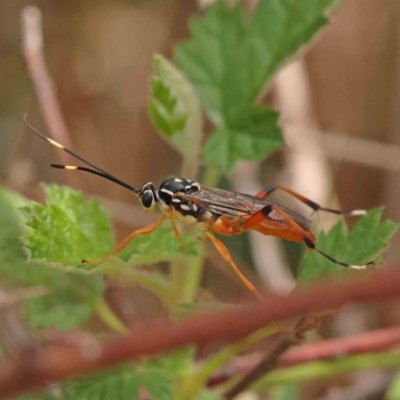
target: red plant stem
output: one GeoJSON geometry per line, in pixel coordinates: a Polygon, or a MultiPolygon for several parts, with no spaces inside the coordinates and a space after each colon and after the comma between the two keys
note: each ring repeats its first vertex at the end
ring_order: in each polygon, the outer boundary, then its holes
{"type": "MultiPolygon", "coordinates": [[[[244,337],[250,333],[267,325],[296,316],[326,309],[335,308],[345,304],[389,300],[400,297],[400,264],[395,268],[388,268],[375,272],[365,279],[354,279],[342,282],[316,284],[308,290],[300,291],[287,297],[269,294],[265,295],[264,302],[244,306],[239,310],[230,310],[192,318],[176,323],[162,321],[146,323],[139,327],[129,336],[98,343],[94,338],[80,343],[73,343],[56,346],[50,345],[37,351],[36,355],[27,364],[27,359],[9,359],[0,365],[0,399],[4,399],[25,391],[40,387],[53,381],[59,381],[79,375],[96,371],[103,367],[131,360],[141,356],[155,354],[190,344],[201,344],[217,341],[231,342],[244,337]]],[[[64,343],[68,343],[68,333],[64,343]]]]}
{"type": "Polygon", "coordinates": [[[287,366],[320,360],[328,360],[344,356],[366,353],[378,352],[389,349],[400,343],[400,327],[390,328],[382,329],[349,337],[327,340],[303,346],[297,349],[292,349],[284,353],[280,359],[280,365],[287,366]]]}

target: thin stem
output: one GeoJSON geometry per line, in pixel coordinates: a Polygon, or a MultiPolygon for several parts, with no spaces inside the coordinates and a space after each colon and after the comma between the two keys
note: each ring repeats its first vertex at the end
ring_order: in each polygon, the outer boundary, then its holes
{"type": "Polygon", "coordinates": [[[114,313],[103,298],[101,298],[95,302],[95,307],[96,313],[105,324],[112,329],[124,335],[129,335],[129,330],[116,314],[114,313]]]}
{"type": "Polygon", "coordinates": [[[173,300],[175,310],[179,305],[179,304],[183,303],[187,301],[185,298],[186,286],[188,271],[187,272],[188,266],[185,259],[180,259],[182,260],[177,260],[171,263],[171,271],[172,291],[171,296],[173,300]]]}
{"type": "Polygon", "coordinates": [[[205,185],[214,187],[218,185],[219,180],[221,176],[221,174],[218,169],[212,166],[207,166],[206,170],[204,175],[203,182],[205,185]]]}
{"type": "Polygon", "coordinates": [[[279,357],[293,344],[293,334],[286,334],[277,339],[271,348],[269,349],[268,353],[261,362],[231,388],[226,392],[224,396],[227,400],[231,400],[246,389],[253,383],[257,381],[262,377],[267,374],[271,371],[276,368],[279,357]]]}
{"type": "Polygon", "coordinates": [[[298,365],[291,367],[276,370],[267,375],[252,387],[256,390],[264,391],[274,386],[294,383],[298,383],[313,380],[332,377],[354,371],[370,368],[382,368],[396,366],[400,365],[400,354],[396,353],[384,352],[386,353],[372,353],[343,358],[335,361],[321,361],[298,365]]]}
{"type": "Polygon", "coordinates": [[[231,345],[225,348],[214,356],[203,365],[199,372],[189,378],[185,381],[180,389],[178,397],[184,399],[195,398],[198,393],[204,386],[213,373],[222,366],[234,356],[247,348],[251,345],[275,333],[276,333],[276,327],[272,326],[270,327],[264,328],[248,336],[242,340],[231,345]]]}

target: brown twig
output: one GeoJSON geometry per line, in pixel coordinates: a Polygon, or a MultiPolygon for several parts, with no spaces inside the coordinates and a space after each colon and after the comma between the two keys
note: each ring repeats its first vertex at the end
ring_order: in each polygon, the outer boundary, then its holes
{"type": "MultiPolygon", "coordinates": [[[[46,66],[43,45],[43,41],[40,10],[34,6],[27,6],[22,11],[21,20],[23,31],[23,52],[29,71],[39,102],[40,107],[48,128],[50,136],[67,147],[72,147],[70,139],[57,97],[55,87],[46,66]]],[[[78,175],[72,174],[67,174],[69,182],[72,186],[79,187],[80,180],[78,175]]],[[[68,164],[70,159],[66,153],[62,152],[58,152],[62,162],[68,164]]]]}
{"type": "MultiPolygon", "coordinates": [[[[322,360],[332,360],[338,357],[368,353],[373,353],[388,350],[400,344],[400,326],[393,328],[388,328],[343,338],[326,340],[319,342],[310,344],[284,352],[278,360],[280,367],[285,367],[293,365],[322,360]]],[[[253,353],[233,360],[217,373],[211,377],[206,386],[212,387],[227,381],[234,375],[238,374],[243,375],[248,374],[266,357],[259,353],[253,353]]]]}
{"type": "Polygon", "coordinates": [[[396,345],[400,344],[400,327],[394,328],[387,328],[349,337],[327,340],[307,345],[297,349],[291,350],[282,355],[281,360],[281,365],[286,366],[320,360],[326,360],[333,359],[337,357],[365,353],[378,352],[389,349],[396,345]]]}
{"type": "Polygon", "coordinates": [[[225,393],[224,396],[227,400],[231,400],[247,388],[253,383],[269,372],[276,368],[278,361],[279,357],[294,343],[295,339],[291,333],[290,334],[286,334],[281,337],[277,338],[276,342],[270,348],[267,355],[247,374],[236,384],[225,393]]]}
{"type": "Polygon", "coordinates": [[[0,400],[28,390],[40,387],[49,382],[63,380],[77,375],[96,371],[103,367],[131,360],[144,355],[153,355],[189,344],[202,344],[217,341],[231,342],[237,340],[262,327],[276,322],[311,312],[338,307],[344,304],[388,300],[400,297],[400,268],[398,267],[378,271],[360,282],[360,278],[344,282],[318,284],[306,291],[296,293],[287,297],[269,294],[266,295],[262,304],[258,303],[244,306],[239,310],[230,310],[197,317],[176,323],[166,322],[150,322],[136,328],[130,336],[112,340],[101,343],[93,339],[90,343],[70,345],[49,345],[40,350],[36,356],[34,365],[30,364],[29,374],[26,370],[21,371],[21,360],[9,359],[0,366],[0,400]]]}

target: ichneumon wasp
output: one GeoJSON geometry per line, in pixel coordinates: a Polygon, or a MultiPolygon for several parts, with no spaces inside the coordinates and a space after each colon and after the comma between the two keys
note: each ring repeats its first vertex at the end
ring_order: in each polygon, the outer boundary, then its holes
{"type": "Polygon", "coordinates": [[[287,240],[302,242],[309,248],[319,253],[334,263],[349,268],[360,270],[376,264],[372,261],[364,265],[352,265],[335,259],[315,246],[316,239],[310,229],[311,221],[300,214],[266,199],[272,192],[278,189],[287,193],[305,204],[315,211],[324,211],[342,215],[365,215],[365,210],[357,210],[345,212],[324,207],[283,186],[277,185],[269,186],[254,196],[215,188],[203,185],[184,178],[176,177],[163,181],[158,190],[151,181],[138,188],[134,187],[117,178],[60,144],[42,134],[27,122],[25,117],[25,123],[34,133],[54,146],[66,152],[94,169],[88,167],[51,164],[54,168],[85,171],[103,177],[132,191],[138,196],[145,211],[152,214],[158,207],[162,214],[160,219],[154,224],[134,231],[127,237],[109,254],[98,260],[81,260],[87,264],[96,264],[106,260],[123,249],[130,240],[137,236],[153,233],[167,218],[171,221],[172,229],[184,251],[184,244],[176,225],[176,221],[191,225],[197,224],[202,227],[207,237],[214,245],[221,255],[231,266],[248,289],[252,291],[257,297],[261,298],[255,287],[241,272],[232,259],[229,252],[223,243],[214,236],[214,232],[218,234],[227,235],[238,234],[251,229],[266,235],[271,235],[287,240]]]}

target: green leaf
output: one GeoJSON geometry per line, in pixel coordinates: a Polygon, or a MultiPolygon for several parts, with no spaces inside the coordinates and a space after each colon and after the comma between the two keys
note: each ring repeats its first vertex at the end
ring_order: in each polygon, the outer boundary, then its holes
{"type": "Polygon", "coordinates": [[[166,372],[171,377],[175,379],[175,380],[184,378],[190,375],[193,369],[193,362],[195,354],[195,350],[194,347],[187,347],[173,352],[166,353],[152,360],[150,364],[153,368],[158,368],[166,372]]]}
{"type": "Polygon", "coordinates": [[[279,386],[271,390],[270,389],[269,395],[271,398],[271,400],[297,400],[301,398],[301,385],[297,384],[289,384],[285,385],[279,386]]]}
{"type": "Polygon", "coordinates": [[[114,241],[108,215],[100,206],[98,202],[86,200],[83,194],[70,188],[53,185],[44,185],[47,196],[46,206],[33,202],[23,208],[28,218],[26,225],[30,232],[23,237],[30,257],[33,261],[47,262],[47,265],[66,265],[82,268],[81,259],[97,259],[107,254],[114,248],[114,241]]]}
{"type": "Polygon", "coordinates": [[[203,234],[196,230],[188,233],[182,233],[181,235],[186,247],[184,254],[182,249],[170,226],[161,226],[154,232],[148,235],[142,235],[133,239],[119,255],[122,260],[129,261],[130,266],[147,265],[156,263],[162,261],[172,261],[184,257],[197,255],[200,243],[199,237],[203,234]]]}
{"type": "MultiPolygon", "coordinates": [[[[357,222],[349,233],[343,220],[339,221],[331,230],[328,234],[322,232],[319,236],[316,246],[337,260],[356,265],[363,265],[372,260],[375,260],[388,245],[388,241],[393,234],[397,231],[399,225],[391,221],[380,221],[382,209],[375,209],[370,211],[357,222]]],[[[357,271],[350,271],[339,265],[334,264],[324,257],[314,251],[310,251],[305,258],[299,277],[299,281],[308,281],[316,279],[322,275],[334,273],[357,273],[357,271]]]]}
{"type": "Polygon", "coordinates": [[[120,371],[107,374],[97,374],[92,376],[64,384],[63,393],[64,400],[106,400],[110,399],[121,400],[131,400],[140,399],[139,393],[139,389],[141,385],[141,378],[139,373],[134,369],[126,368],[120,371]]]}
{"type": "Polygon", "coordinates": [[[57,281],[52,278],[52,283],[47,285],[51,291],[49,295],[31,299],[27,304],[24,314],[30,324],[38,328],[47,328],[56,327],[63,331],[69,330],[79,325],[90,317],[95,310],[95,304],[98,299],[102,297],[104,291],[104,287],[102,279],[100,275],[90,276],[85,276],[74,274],[66,274],[59,271],[55,271],[59,274],[57,281]]]}
{"type": "Polygon", "coordinates": [[[180,114],[176,109],[176,98],[172,96],[170,89],[158,78],[152,78],[152,93],[153,97],[150,102],[150,115],[154,124],[158,127],[163,134],[170,138],[175,134],[182,131],[185,127],[188,115],[182,112],[180,114]]]}
{"type": "Polygon", "coordinates": [[[176,50],[176,59],[178,64],[192,83],[211,120],[218,126],[229,126],[241,111],[253,102],[278,69],[308,43],[327,22],[327,15],[338,1],[334,0],[283,0],[279,1],[271,0],[260,1],[257,9],[251,18],[246,18],[244,10],[240,6],[230,7],[224,0],[219,0],[209,7],[203,17],[193,20],[190,26],[192,37],[189,41],[178,46],[176,50]]]}
{"type": "Polygon", "coordinates": [[[169,400],[173,398],[173,394],[175,383],[191,373],[193,366],[194,348],[189,347],[160,355],[156,358],[143,360],[143,363],[137,366],[129,365],[121,367],[109,373],[97,374],[64,384],[64,400],[89,400],[93,399],[100,400],[104,399],[127,400],[139,399],[139,389],[144,388],[150,395],[151,399],[156,400],[169,400]]]}
{"type": "Polygon", "coordinates": [[[327,23],[327,16],[338,0],[283,0],[278,2],[274,0],[260,1],[255,12],[249,19],[240,5],[231,7],[223,0],[218,0],[208,8],[203,17],[193,20],[190,26],[192,39],[176,47],[176,60],[195,88],[200,100],[217,129],[207,142],[204,151],[204,160],[224,173],[228,174],[239,159],[260,160],[283,144],[282,133],[277,124],[278,114],[266,106],[253,106],[254,102],[280,67],[308,43],[322,26],[327,23]]]}
{"type": "Polygon", "coordinates": [[[17,258],[21,258],[21,245],[16,238],[21,234],[19,225],[21,221],[21,217],[18,208],[23,206],[26,204],[26,200],[18,194],[10,190],[4,188],[0,188],[0,256],[2,261],[8,260],[13,261],[17,258]]]}
{"type": "Polygon", "coordinates": [[[221,128],[214,133],[207,142],[204,149],[204,158],[207,163],[216,167],[226,174],[228,174],[239,159],[256,160],[260,160],[273,151],[281,147],[284,144],[281,130],[278,125],[278,113],[267,106],[256,105],[247,108],[238,116],[237,121],[232,124],[233,128],[221,128]]]}
{"type": "Polygon", "coordinates": [[[152,97],[150,103],[150,115],[153,122],[162,137],[174,148],[181,154],[187,167],[185,172],[189,177],[194,178],[197,170],[202,137],[202,119],[200,105],[193,88],[182,73],[168,60],[162,56],[157,54],[153,56],[154,75],[151,81],[152,91],[152,97]]]}
{"type": "Polygon", "coordinates": [[[139,388],[144,388],[150,395],[152,400],[171,400],[173,391],[173,382],[169,377],[167,372],[159,368],[151,366],[142,371],[140,371],[131,366],[122,368],[118,371],[107,374],[98,374],[68,383],[64,385],[64,400],[106,400],[110,399],[121,400],[131,400],[140,399],[139,392],[139,388]]]}
{"type": "Polygon", "coordinates": [[[15,193],[5,189],[0,189],[0,269],[25,284],[45,286],[49,290],[49,294],[41,297],[33,298],[24,302],[23,312],[29,323],[33,326],[42,328],[55,327],[64,330],[69,329],[83,322],[93,313],[93,303],[103,292],[103,285],[100,277],[84,277],[71,274],[67,275],[61,271],[49,268],[43,265],[27,263],[20,239],[22,215],[18,208],[27,204],[27,200],[15,193]]]}
{"type": "Polygon", "coordinates": [[[222,400],[225,398],[216,392],[206,389],[205,389],[199,393],[195,400],[222,400]]]}

